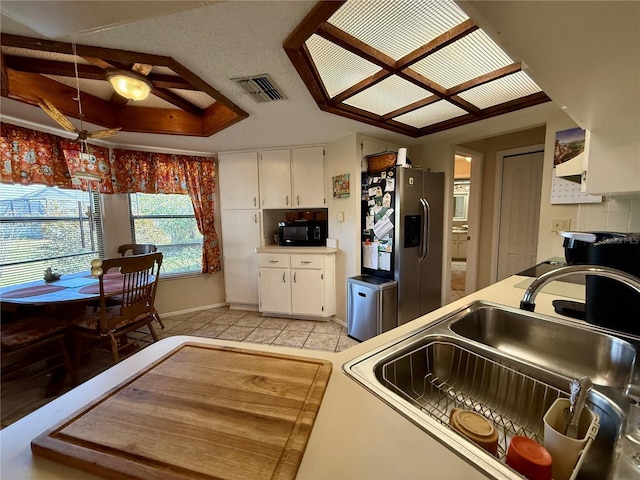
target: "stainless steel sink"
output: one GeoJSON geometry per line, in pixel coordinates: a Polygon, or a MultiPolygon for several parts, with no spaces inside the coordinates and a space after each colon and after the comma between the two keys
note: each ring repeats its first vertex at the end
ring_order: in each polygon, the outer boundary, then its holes
{"type": "Polygon", "coordinates": [[[465,338],[489,346],[508,356],[528,362],[568,377],[576,377],[589,376],[594,384],[623,388],[629,381],[636,353],[635,348],[628,342],[614,336],[586,329],[576,329],[574,325],[561,323],[556,321],[551,322],[518,310],[486,304],[475,304],[472,308],[466,309],[450,321],[450,330],[465,338]]]}
{"type": "Polygon", "coordinates": [[[613,335],[590,325],[576,326],[572,323],[487,302],[475,302],[429,325],[425,326],[344,365],[345,372],[413,422],[488,475],[495,478],[522,478],[504,464],[508,443],[514,435],[524,435],[543,443],[543,414],[558,397],[568,397],[569,380],[587,375],[595,383],[586,405],[600,416],[600,431],[580,460],[578,478],[586,480],[616,478],[617,467],[612,459],[625,419],[628,402],[623,398],[622,391],[631,378],[640,338],[613,335]],[[448,421],[451,408],[467,408],[482,414],[496,425],[499,435],[498,457],[493,457],[449,427],[448,421]]]}

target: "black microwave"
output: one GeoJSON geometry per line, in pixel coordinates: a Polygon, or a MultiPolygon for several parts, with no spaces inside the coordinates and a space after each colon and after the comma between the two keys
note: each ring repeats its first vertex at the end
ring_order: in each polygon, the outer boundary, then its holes
{"type": "Polygon", "coordinates": [[[302,220],[288,222],[278,222],[279,234],[279,244],[283,246],[325,246],[327,237],[327,221],[302,220]]]}

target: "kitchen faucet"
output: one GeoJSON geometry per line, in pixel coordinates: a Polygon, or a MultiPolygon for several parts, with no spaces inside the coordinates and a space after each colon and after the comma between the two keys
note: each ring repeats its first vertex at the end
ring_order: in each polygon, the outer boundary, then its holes
{"type": "Polygon", "coordinates": [[[582,274],[600,276],[616,280],[628,286],[640,294],[640,279],[628,273],[610,267],[591,265],[575,265],[573,266],[562,267],[543,274],[536,278],[527,289],[520,303],[520,309],[533,312],[535,308],[534,300],[538,292],[549,282],[568,276],[576,274],[582,274]]]}

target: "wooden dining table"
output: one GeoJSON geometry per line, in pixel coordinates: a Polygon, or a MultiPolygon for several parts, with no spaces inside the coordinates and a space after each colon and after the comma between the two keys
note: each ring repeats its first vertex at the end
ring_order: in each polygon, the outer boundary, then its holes
{"type": "MultiPolygon", "coordinates": [[[[8,304],[38,306],[81,302],[85,303],[100,298],[99,280],[88,271],[84,271],[63,276],[57,280],[49,282],[39,280],[8,286],[0,287],[0,302],[8,304]]],[[[122,293],[122,276],[118,271],[105,273],[104,280],[105,296],[113,296],[122,293]]]]}

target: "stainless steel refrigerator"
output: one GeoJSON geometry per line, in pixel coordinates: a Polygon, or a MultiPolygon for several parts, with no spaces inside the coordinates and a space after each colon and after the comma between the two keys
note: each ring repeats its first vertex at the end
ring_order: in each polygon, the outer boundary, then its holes
{"type": "Polygon", "coordinates": [[[442,294],[444,182],[444,174],[416,168],[395,167],[376,173],[362,173],[362,273],[395,280],[397,284],[397,324],[401,325],[440,307],[442,294]]]}

